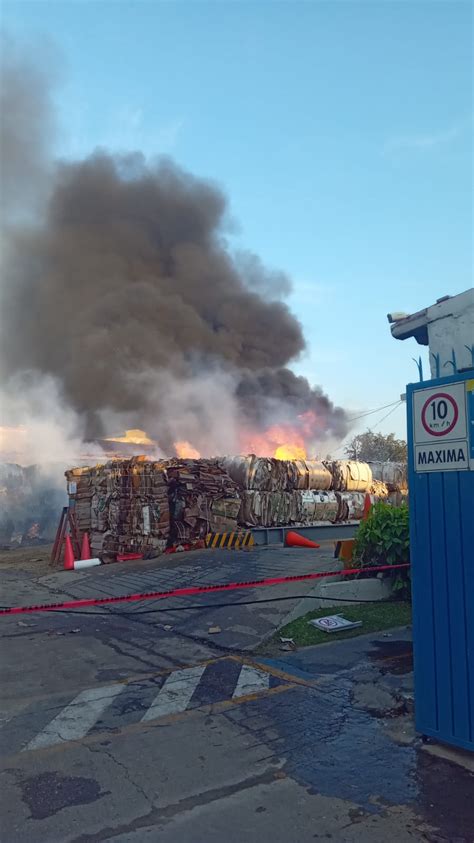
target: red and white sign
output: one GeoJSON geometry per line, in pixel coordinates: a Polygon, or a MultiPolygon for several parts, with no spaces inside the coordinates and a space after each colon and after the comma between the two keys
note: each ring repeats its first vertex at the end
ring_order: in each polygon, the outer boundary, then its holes
{"type": "Polygon", "coordinates": [[[426,399],[422,409],[421,418],[423,427],[428,434],[439,437],[445,436],[453,430],[459,417],[459,410],[458,405],[454,398],[447,392],[437,392],[426,399]]]}
{"type": "Polygon", "coordinates": [[[464,381],[440,387],[416,391],[413,395],[413,428],[414,450],[414,467],[416,472],[440,472],[465,470],[469,468],[469,454],[467,438],[466,407],[466,393],[464,381]]]}
{"type": "Polygon", "coordinates": [[[413,435],[415,445],[426,443],[443,443],[447,441],[467,439],[466,424],[466,396],[464,382],[459,382],[441,387],[416,391],[413,395],[413,435]]]}

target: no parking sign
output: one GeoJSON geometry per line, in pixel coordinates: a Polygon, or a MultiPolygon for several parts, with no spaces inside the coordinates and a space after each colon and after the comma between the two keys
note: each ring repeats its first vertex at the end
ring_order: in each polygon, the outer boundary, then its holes
{"type": "Polygon", "coordinates": [[[467,470],[470,466],[470,457],[468,440],[467,383],[462,381],[437,387],[419,390],[413,393],[413,419],[414,467],[416,472],[436,471],[467,470]]]}

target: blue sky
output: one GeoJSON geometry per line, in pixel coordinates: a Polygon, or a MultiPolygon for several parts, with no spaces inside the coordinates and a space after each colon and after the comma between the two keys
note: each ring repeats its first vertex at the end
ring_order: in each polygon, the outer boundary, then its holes
{"type": "MultiPolygon", "coordinates": [[[[233,245],[253,249],[268,265],[286,270],[294,282],[290,305],[304,324],[309,350],[294,367],[354,413],[394,402],[410,381],[418,379],[412,357],[427,353],[412,340],[404,343],[393,341],[385,315],[392,310],[414,311],[472,286],[472,4],[455,0],[424,2],[378,0],[374,2],[114,2],[36,2],[3,0],[2,25],[11,35],[26,39],[39,35],[55,42],[62,56],[57,100],[61,124],[58,154],[77,157],[102,144],[116,150],[141,149],[148,155],[170,154],[185,168],[218,182],[229,195],[232,214],[239,224],[233,245]]],[[[386,411],[367,417],[379,430],[405,435],[404,408],[380,423],[386,411]]]]}

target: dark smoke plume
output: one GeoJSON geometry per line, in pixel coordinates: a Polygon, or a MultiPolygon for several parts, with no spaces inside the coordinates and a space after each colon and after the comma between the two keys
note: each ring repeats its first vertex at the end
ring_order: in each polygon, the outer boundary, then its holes
{"type": "Polygon", "coordinates": [[[47,195],[51,177],[50,154],[51,141],[55,133],[55,121],[51,98],[51,82],[54,75],[45,54],[32,59],[36,47],[29,45],[28,51],[22,50],[5,35],[0,34],[0,55],[1,59],[0,74],[0,209],[2,224],[18,215],[23,215],[26,210],[33,211],[37,208],[39,201],[47,195]]]}
{"type": "Polygon", "coordinates": [[[51,165],[47,155],[52,123],[48,89],[43,76],[21,61],[14,62],[8,49],[8,68],[2,74],[3,101],[2,179],[6,204],[12,203],[11,173],[24,170],[28,190],[24,193],[25,210],[30,210],[35,188],[41,197],[46,175],[49,193],[40,218],[21,226],[10,221],[0,303],[2,314],[0,352],[5,378],[31,369],[59,380],[66,402],[75,409],[84,422],[88,439],[110,434],[110,418],[125,418],[130,427],[146,427],[166,452],[176,437],[176,412],[180,412],[179,433],[212,450],[209,428],[203,430],[212,400],[214,417],[219,415],[219,400],[230,403],[238,416],[259,427],[310,409],[318,416],[318,436],[343,436],[348,428],[343,410],[334,407],[325,395],[286,367],[306,347],[301,326],[279,297],[290,285],[285,275],[268,271],[254,255],[233,255],[225,238],[228,227],[226,198],[218,187],[192,176],[168,160],[150,165],[140,153],[119,157],[100,150],[84,160],[51,165]],[[214,373],[223,390],[212,393],[199,388],[200,377],[208,384],[214,373]],[[189,402],[177,397],[182,386],[189,402]]]}
{"type": "Polygon", "coordinates": [[[278,369],[266,369],[243,375],[237,388],[237,395],[255,423],[261,426],[266,424],[271,415],[282,421],[290,422],[295,418],[310,412],[314,415],[314,440],[343,436],[347,430],[347,420],[345,411],[341,408],[335,407],[320,387],[311,387],[307,379],[297,375],[287,367],[278,369]]]}

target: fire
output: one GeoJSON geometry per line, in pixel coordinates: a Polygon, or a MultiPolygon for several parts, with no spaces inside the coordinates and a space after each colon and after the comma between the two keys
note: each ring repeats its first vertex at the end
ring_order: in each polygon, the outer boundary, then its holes
{"type": "Polygon", "coordinates": [[[278,459],[305,459],[307,455],[303,436],[299,428],[286,424],[272,426],[262,433],[254,434],[249,433],[242,437],[241,442],[241,449],[243,453],[247,453],[252,452],[259,456],[272,456],[278,459]]]}
{"type": "Polygon", "coordinates": [[[173,443],[176,453],[179,458],[186,459],[199,459],[200,455],[199,451],[192,446],[188,441],[183,440],[173,443]]]}
{"type": "Polygon", "coordinates": [[[145,431],[138,429],[130,429],[125,431],[125,435],[120,437],[107,437],[104,441],[135,445],[153,445],[155,444],[148,436],[145,431]]]}
{"type": "Polygon", "coordinates": [[[305,460],[307,455],[304,447],[288,443],[286,443],[277,447],[274,453],[274,458],[281,460],[305,460]]]}

